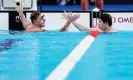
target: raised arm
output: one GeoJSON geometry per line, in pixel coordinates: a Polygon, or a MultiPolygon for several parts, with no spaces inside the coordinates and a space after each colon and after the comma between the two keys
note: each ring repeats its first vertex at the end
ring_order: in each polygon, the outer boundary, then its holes
{"type": "Polygon", "coordinates": [[[76,22],[73,22],[73,24],[78,30],[83,31],[97,31],[102,32],[104,31],[100,30],[98,26],[94,26],[91,28],[89,28],[83,25],[76,22]]]}
{"type": "Polygon", "coordinates": [[[62,29],[60,29],[60,32],[63,32],[68,30],[69,26],[71,23],[72,22],[68,20],[65,25],[64,25],[62,29]]]}
{"type": "MultiPolygon", "coordinates": [[[[69,27],[69,26],[73,21],[77,20],[80,16],[79,14],[72,15],[72,13],[70,13],[67,15],[71,18],[67,18],[67,21],[63,28],[59,31],[63,32],[61,31],[67,31],[69,27]]],[[[65,15],[64,13],[63,16],[65,15]]],[[[64,18],[65,18],[65,17],[64,16],[64,18]]]]}
{"type": "Polygon", "coordinates": [[[21,4],[20,6],[16,6],[16,9],[19,15],[21,21],[25,29],[27,29],[29,25],[32,25],[32,23],[26,19],[24,14],[23,11],[23,6],[21,4]]]}
{"type": "Polygon", "coordinates": [[[63,15],[64,19],[69,20],[70,20],[77,29],[81,31],[97,31],[102,32],[99,28],[98,26],[92,27],[93,28],[88,28],[88,27],[83,25],[76,22],[75,20],[76,20],[81,16],[78,14],[74,14],[76,15],[72,16],[72,13],[66,13],[66,11],[63,15]]]}
{"type": "Polygon", "coordinates": [[[83,25],[78,23],[76,21],[71,23],[73,23],[73,24],[78,30],[83,31],[90,31],[90,28],[87,27],[83,25]]]}
{"type": "Polygon", "coordinates": [[[67,20],[71,20],[71,21],[76,28],[81,31],[88,31],[90,29],[88,28],[87,27],[80,24],[75,21],[76,20],[77,20],[80,16],[79,14],[76,14],[72,16],[72,13],[68,13],[66,11],[63,15],[63,18],[67,20]],[[76,18],[77,18],[77,19],[76,19],[76,18]]]}

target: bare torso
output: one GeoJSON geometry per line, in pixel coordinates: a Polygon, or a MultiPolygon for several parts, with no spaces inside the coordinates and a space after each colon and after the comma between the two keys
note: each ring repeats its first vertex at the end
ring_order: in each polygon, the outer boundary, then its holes
{"type": "Polygon", "coordinates": [[[25,29],[28,31],[34,31],[39,32],[44,31],[46,30],[42,29],[43,28],[38,26],[32,25],[27,25],[29,26],[25,29]]]}

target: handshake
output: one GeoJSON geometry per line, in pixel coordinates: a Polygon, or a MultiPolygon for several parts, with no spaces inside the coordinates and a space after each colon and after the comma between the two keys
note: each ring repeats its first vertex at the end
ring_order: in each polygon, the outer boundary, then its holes
{"type": "Polygon", "coordinates": [[[64,19],[69,20],[67,21],[73,22],[78,19],[80,18],[80,14],[77,14],[73,15],[70,11],[69,13],[65,12],[62,14],[62,15],[64,19]]]}
{"type": "Polygon", "coordinates": [[[91,28],[89,28],[80,24],[76,22],[73,22],[80,18],[80,14],[72,14],[70,11],[69,13],[65,12],[62,14],[62,15],[64,19],[65,19],[71,22],[75,25],[75,27],[81,31],[95,31],[102,32],[102,30],[98,27],[100,26],[94,26],[91,28]]]}

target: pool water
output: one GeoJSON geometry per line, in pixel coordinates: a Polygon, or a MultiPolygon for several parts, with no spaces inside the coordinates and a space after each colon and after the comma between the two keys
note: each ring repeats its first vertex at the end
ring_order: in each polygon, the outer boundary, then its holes
{"type": "MultiPolygon", "coordinates": [[[[88,35],[88,32],[36,32],[14,31],[0,31],[0,80],[45,80],[50,73],[63,61],[81,41],[83,39],[88,35]]],[[[113,33],[102,33],[98,36],[90,47],[85,53],[81,59],[70,72],[65,80],[133,80],[133,32],[131,31],[119,31],[121,32],[113,33]]]]}

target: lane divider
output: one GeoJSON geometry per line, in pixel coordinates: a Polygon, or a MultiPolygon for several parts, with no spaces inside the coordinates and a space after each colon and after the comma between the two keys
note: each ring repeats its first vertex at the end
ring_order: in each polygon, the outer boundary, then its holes
{"type": "Polygon", "coordinates": [[[77,45],[73,51],[58,65],[51,73],[46,79],[43,80],[65,80],[65,79],[68,75],[72,69],[73,69],[76,64],[82,57],[85,53],[86,51],[90,46],[93,42],[95,38],[99,35],[99,32],[97,31],[91,31],[93,32],[89,32],[91,33],[83,39],[79,44],[80,45],[77,45]]]}

